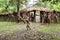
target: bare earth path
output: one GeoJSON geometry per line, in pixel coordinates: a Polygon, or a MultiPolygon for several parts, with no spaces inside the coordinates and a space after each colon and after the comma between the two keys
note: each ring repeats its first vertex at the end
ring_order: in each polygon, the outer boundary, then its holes
{"type": "MultiPolygon", "coordinates": [[[[11,30],[4,33],[1,33],[0,36],[0,40],[54,40],[54,37],[52,35],[42,32],[41,31],[39,27],[38,28],[39,25],[34,24],[36,23],[32,23],[30,24],[31,30],[28,30],[27,32],[25,25],[26,27],[26,24],[18,23],[19,24],[14,24],[9,26],[13,26],[13,25],[18,27],[16,28],[11,30]]],[[[57,35],[58,31],[57,33],[54,35],[57,35]]],[[[58,34],[59,35],[60,35],[60,33],[58,34]]],[[[59,36],[59,37],[60,37],[60,36],[59,36]]]]}

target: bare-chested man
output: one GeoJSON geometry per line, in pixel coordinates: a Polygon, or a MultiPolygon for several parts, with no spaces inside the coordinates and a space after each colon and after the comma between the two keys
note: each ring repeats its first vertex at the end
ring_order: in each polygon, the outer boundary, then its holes
{"type": "Polygon", "coordinates": [[[29,12],[25,11],[23,14],[22,12],[23,16],[22,18],[19,11],[18,16],[19,17],[18,20],[21,19],[26,25],[27,30],[30,30],[28,29],[32,30],[31,29],[29,25],[30,25],[29,20],[29,16],[26,14],[29,12]]]}
{"type": "Polygon", "coordinates": [[[26,26],[27,30],[30,30],[28,29],[32,30],[31,29],[29,25],[30,25],[29,21],[29,17],[30,16],[26,15],[26,13],[23,14],[24,23],[28,24],[26,26]]]}
{"type": "Polygon", "coordinates": [[[58,13],[55,11],[53,11],[53,18],[55,23],[58,23],[59,21],[58,13]]]}

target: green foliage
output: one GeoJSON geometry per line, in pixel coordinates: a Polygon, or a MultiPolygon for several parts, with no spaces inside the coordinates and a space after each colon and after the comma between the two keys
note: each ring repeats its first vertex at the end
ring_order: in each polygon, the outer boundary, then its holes
{"type": "Polygon", "coordinates": [[[38,0],[38,1],[35,5],[42,7],[45,7],[50,8],[50,9],[59,11],[60,9],[60,0],[38,0]]]}
{"type": "Polygon", "coordinates": [[[60,3],[56,5],[54,4],[50,4],[50,8],[54,10],[59,11],[60,9],[60,3]]]}
{"type": "MultiPolygon", "coordinates": [[[[9,12],[18,11],[18,10],[23,8],[23,7],[27,5],[28,1],[29,0],[0,0],[0,13],[4,11],[9,12]],[[17,8],[17,6],[18,6],[18,7],[17,8]]],[[[36,4],[35,5],[35,6],[46,7],[51,8],[51,9],[59,11],[60,9],[60,0],[38,0],[36,4]]]]}
{"type": "Polygon", "coordinates": [[[8,11],[14,12],[12,11],[17,11],[17,5],[20,7],[18,8],[22,8],[24,4],[25,6],[27,2],[27,0],[0,0],[0,13],[4,11],[10,12],[8,11]],[[19,3],[20,4],[18,4],[18,3],[19,3]]]}

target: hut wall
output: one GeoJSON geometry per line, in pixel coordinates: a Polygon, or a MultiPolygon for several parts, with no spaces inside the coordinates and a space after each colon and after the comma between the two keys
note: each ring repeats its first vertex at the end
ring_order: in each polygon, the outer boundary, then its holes
{"type": "Polygon", "coordinates": [[[17,20],[17,16],[8,14],[3,14],[5,15],[0,15],[0,19],[1,23],[3,21],[9,21],[13,22],[17,20]]]}
{"type": "Polygon", "coordinates": [[[59,23],[60,21],[60,12],[57,12],[59,19],[59,23]]]}

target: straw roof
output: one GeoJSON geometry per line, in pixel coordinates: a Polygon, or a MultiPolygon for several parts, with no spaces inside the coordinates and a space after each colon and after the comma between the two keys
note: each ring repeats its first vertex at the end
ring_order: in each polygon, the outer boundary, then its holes
{"type": "Polygon", "coordinates": [[[37,11],[41,11],[52,12],[52,10],[48,8],[38,7],[29,7],[31,8],[26,8],[22,10],[31,11],[36,10],[37,11]]]}

